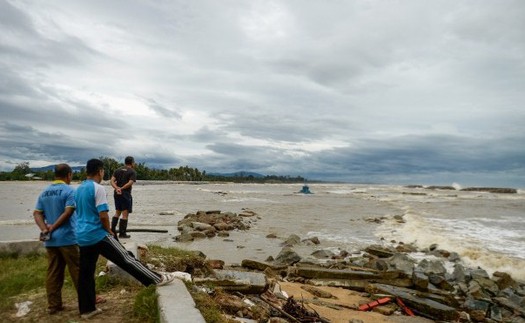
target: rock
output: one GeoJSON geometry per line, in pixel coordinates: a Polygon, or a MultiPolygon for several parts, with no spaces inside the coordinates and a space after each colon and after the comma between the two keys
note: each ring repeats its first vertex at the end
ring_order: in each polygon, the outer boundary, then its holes
{"type": "Polygon", "coordinates": [[[215,278],[208,277],[206,278],[194,278],[194,283],[198,285],[210,285],[220,287],[225,290],[232,291],[237,291],[246,294],[260,294],[266,292],[268,285],[265,275],[261,273],[236,271],[232,270],[214,270],[215,278]]]}
{"type": "Polygon", "coordinates": [[[225,262],[222,260],[207,260],[206,263],[213,269],[223,269],[224,267],[225,262]]]}
{"type": "Polygon", "coordinates": [[[487,272],[483,269],[479,268],[477,268],[470,271],[470,275],[472,279],[481,278],[489,278],[489,276],[487,272]]]}
{"type": "Polygon", "coordinates": [[[280,266],[272,264],[265,262],[257,261],[255,260],[245,259],[241,261],[241,266],[245,268],[252,269],[260,271],[264,271],[268,268],[277,271],[288,268],[287,267],[287,265],[282,265],[280,266]]]}
{"type": "Polygon", "coordinates": [[[310,242],[314,244],[315,245],[321,244],[321,242],[318,237],[311,237],[313,238],[304,239],[303,242],[310,242]]]}
{"type": "Polygon", "coordinates": [[[392,257],[395,253],[395,252],[389,249],[379,245],[373,245],[368,247],[364,250],[368,253],[371,254],[380,258],[387,258],[392,257]]]}
{"type": "Polygon", "coordinates": [[[331,251],[329,250],[315,250],[311,255],[316,258],[321,259],[330,258],[336,255],[331,251]]]}
{"type": "Polygon", "coordinates": [[[517,282],[513,280],[509,274],[502,272],[494,272],[493,275],[493,279],[496,283],[500,290],[503,290],[509,287],[515,288],[519,287],[518,286],[517,282]]]}
{"type": "Polygon", "coordinates": [[[189,242],[194,240],[194,237],[190,234],[181,234],[181,235],[174,237],[175,241],[180,242],[189,242]]]}
{"type": "Polygon", "coordinates": [[[195,230],[200,231],[205,231],[209,230],[214,227],[210,225],[210,224],[198,222],[192,222],[191,225],[195,230]]]}
{"type": "Polygon", "coordinates": [[[420,271],[426,274],[427,276],[431,274],[444,275],[445,275],[446,271],[446,269],[441,261],[437,260],[432,260],[424,259],[417,265],[415,270],[420,271]]]}
{"type": "Polygon", "coordinates": [[[425,189],[438,190],[457,190],[452,186],[429,186],[424,188],[427,188],[425,189]]]}
{"type": "Polygon", "coordinates": [[[294,234],[292,234],[284,241],[282,245],[287,246],[293,246],[299,244],[301,241],[300,237],[294,234]]]}
{"type": "Polygon", "coordinates": [[[470,275],[467,275],[467,274],[463,265],[459,264],[455,264],[454,266],[454,270],[452,276],[453,280],[454,280],[457,282],[466,282],[470,280],[470,275]]]}
{"type": "Polygon", "coordinates": [[[499,193],[516,194],[517,190],[513,188],[502,188],[484,187],[467,187],[469,188],[464,188],[459,191],[471,191],[482,192],[499,193]]]}
{"type": "Polygon", "coordinates": [[[387,259],[387,262],[390,267],[404,272],[408,275],[412,275],[416,261],[408,256],[408,255],[401,253],[395,253],[391,258],[387,259]]]}
{"type": "Polygon", "coordinates": [[[243,217],[252,217],[256,215],[257,214],[253,211],[249,210],[244,210],[243,212],[238,214],[238,216],[243,217]]]}
{"type": "Polygon", "coordinates": [[[305,278],[316,279],[328,278],[329,279],[364,279],[364,280],[376,278],[376,279],[380,279],[382,277],[377,273],[366,271],[343,270],[327,269],[310,266],[298,266],[294,267],[288,267],[288,274],[294,276],[300,276],[305,278]]]}
{"type": "Polygon", "coordinates": [[[307,282],[315,286],[323,286],[338,287],[357,291],[364,292],[369,283],[367,280],[359,280],[337,279],[311,279],[307,282]]]}
{"type": "Polygon", "coordinates": [[[474,321],[482,322],[485,318],[486,317],[490,307],[490,303],[481,300],[467,299],[467,300],[463,305],[463,306],[470,315],[472,319],[476,320],[474,321]]]}
{"type": "Polygon", "coordinates": [[[511,310],[516,312],[525,317],[525,307],[515,303],[508,299],[504,297],[496,297],[492,299],[498,304],[511,310]]]}
{"type": "Polygon", "coordinates": [[[193,231],[189,233],[193,238],[194,239],[203,239],[207,237],[205,233],[200,231],[193,231]]]}
{"type": "Polygon", "coordinates": [[[221,221],[221,222],[216,223],[212,226],[217,230],[220,231],[230,231],[234,229],[234,226],[231,224],[226,223],[221,221]]]}
{"type": "Polygon", "coordinates": [[[268,238],[272,239],[277,238],[277,235],[274,233],[270,233],[272,234],[269,234],[265,237],[268,238]]]}
{"type": "Polygon", "coordinates": [[[289,247],[284,247],[281,251],[277,256],[275,260],[275,264],[279,266],[282,265],[292,265],[300,261],[302,259],[301,258],[294,250],[289,247]]]}
{"type": "Polygon", "coordinates": [[[337,298],[334,296],[329,292],[322,290],[321,289],[306,285],[301,286],[302,289],[317,297],[324,298],[337,298]]]}
{"type": "Polygon", "coordinates": [[[427,276],[423,273],[418,271],[414,271],[412,276],[412,280],[416,289],[419,290],[423,291],[427,291],[428,290],[429,280],[427,276]]]}
{"type": "Polygon", "coordinates": [[[479,282],[478,283],[484,291],[488,292],[491,296],[495,296],[499,293],[499,288],[497,284],[492,280],[488,278],[477,278],[473,280],[477,282],[479,282]]]}

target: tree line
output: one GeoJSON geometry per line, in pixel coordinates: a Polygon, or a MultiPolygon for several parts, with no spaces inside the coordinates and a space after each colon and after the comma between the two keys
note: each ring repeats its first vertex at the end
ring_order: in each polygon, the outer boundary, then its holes
{"type": "MultiPolygon", "coordinates": [[[[137,173],[137,180],[158,180],[181,181],[210,181],[219,182],[223,181],[241,183],[301,183],[305,181],[304,177],[298,176],[294,177],[286,176],[269,175],[260,177],[240,173],[233,176],[227,176],[212,174],[208,174],[204,171],[187,166],[181,166],[177,168],[161,169],[149,168],[143,163],[137,163],[134,168],[137,173]]],[[[0,181],[7,181],[14,180],[18,181],[41,180],[51,181],[54,177],[54,170],[36,171],[31,169],[28,162],[24,162],[15,166],[12,172],[0,172],[0,181]]],[[[98,158],[104,163],[105,173],[104,180],[108,180],[116,169],[124,166],[124,164],[119,162],[113,158],[103,156],[98,158]]],[[[82,170],[73,172],[73,181],[83,181],[86,177],[85,168],[80,169],[82,170]]]]}

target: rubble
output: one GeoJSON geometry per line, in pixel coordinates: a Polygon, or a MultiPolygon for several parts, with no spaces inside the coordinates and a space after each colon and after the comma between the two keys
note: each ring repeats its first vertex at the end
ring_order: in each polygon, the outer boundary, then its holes
{"type": "MultiPolygon", "coordinates": [[[[373,310],[374,315],[411,315],[436,321],[455,322],[525,322],[525,283],[514,280],[508,273],[496,272],[490,276],[484,269],[465,267],[458,253],[440,249],[437,243],[421,250],[412,245],[392,241],[390,245],[383,241],[381,245],[371,245],[356,253],[342,250],[338,255],[331,250],[322,248],[322,242],[317,238],[304,239],[292,233],[288,238],[283,238],[282,249],[279,254],[264,261],[244,259],[239,267],[230,270],[226,265],[216,267],[215,274],[205,277],[194,277],[194,283],[222,290],[245,299],[250,298],[250,310],[244,309],[229,314],[234,316],[242,313],[244,319],[252,319],[262,322],[280,322],[284,319],[290,322],[329,322],[329,318],[319,316],[311,307],[340,310],[358,311],[359,303],[344,303],[325,289],[334,288],[360,293],[370,301],[388,298],[396,301],[376,305],[373,310]],[[301,284],[303,292],[308,297],[295,298],[286,294],[279,286],[287,282],[301,284]],[[310,246],[314,251],[305,260],[294,250],[295,246],[310,246]],[[248,313],[258,313],[252,317],[248,313]],[[254,307],[262,306],[258,311],[254,307]]],[[[246,230],[250,225],[242,220],[256,218],[255,212],[243,211],[243,216],[217,211],[199,212],[189,215],[179,223],[179,231],[191,235],[201,231],[207,237],[214,236],[207,232],[227,229],[246,230]]],[[[270,234],[267,238],[276,239],[276,235],[270,234]]]]}

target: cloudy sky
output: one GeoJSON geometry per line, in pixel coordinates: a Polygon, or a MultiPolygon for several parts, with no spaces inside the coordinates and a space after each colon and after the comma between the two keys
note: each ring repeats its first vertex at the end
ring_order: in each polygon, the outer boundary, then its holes
{"type": "Polygon", "coordinates": [[[34,168],[60,162],[83,166],[90,157],[109,156],[121,161],[128,154],[152,168],[169,168],[187,165],[211,172],[252,171],[267,175],[298,175],[311,179],[410,184],[473,185],[525,187],[525,1],[419,1],[199,0],[167,0],[163,1],[113,0],[0,1],[0,171],[10,171],[22,161],[34,168]]]}

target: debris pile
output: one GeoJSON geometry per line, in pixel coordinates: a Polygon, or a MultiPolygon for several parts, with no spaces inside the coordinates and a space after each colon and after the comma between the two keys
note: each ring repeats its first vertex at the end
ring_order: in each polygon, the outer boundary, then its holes
{"type": "Polygon", "coordinates": [[[245,209],[240,213],[227,212],[223,213],[219,210],[199,211],[192,213],[186,215],[183,220],[178,222],[178,230],[181,233],[173,239],[178,242],[185,242],[192,241],[196,239],[211,238],[216,236],[225,237],[229,236],[228,231],[237,230],[248,230],[252,222],[257,220],[256,213],[247,209],[245,209]]]}
{"type": "MultiPolygon", "coordinates": [[[[490,277],[486,271],[480,268],[468,268],[461,264],[460,258],[456,253],[438,249],[436,244],[425,250],[417,250],[412,246],[400,244],[396,247],[392,246],[371,245],[360,251],[359,255],[343,252],[339,254],[327,253],[319,258],[313,256],[304,259],[294,252],[292,241],[306,244],[308,239],[299,239],[293,235],[283,240],[283,249],[275,259],[271,258],[266,261],[246,259],[239,265],[234,265],[227,269],[216,269],[208,277],[194,277],[194,283],[198,286],[205,286],[242,298],[243,302],[233,302],[246,309],[237,308],[229,314],[265,322],[275,317],[294,322],[330,322],[330,318],[320,316],[313,307],[352,311],[356,313],[363,311],[371,311],[385,315],[403,315],[420,317],[436,321],[457,322],[525,322],[525,283],[516,281],[507,273],[497,272],[490,277]],[[336,287],[354,293],[362,299],[356,303],[345,303],[332,296],[326,289],[336,287]],[[301,284],[305,297],[289,295],[280,287],[286,284],[301,284]],[[411,257],[411,252],[426,253],[425,259],[411,257]],[[446,271],[452,265],[453,271],[446,271]]],[[[319,249],[311,254],[319,255],[319,249]]],[[[221,302],[226,301],[223,295],[221,302]]]]}

